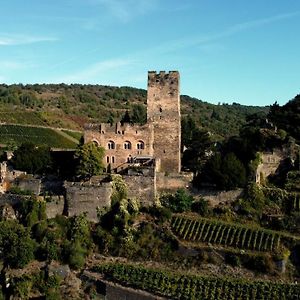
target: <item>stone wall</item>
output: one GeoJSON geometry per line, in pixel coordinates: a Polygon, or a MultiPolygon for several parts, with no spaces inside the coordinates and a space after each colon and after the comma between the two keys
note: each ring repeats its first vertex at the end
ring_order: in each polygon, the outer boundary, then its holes
{"type": "Polygon", "coordinates": [[[64,186],[66,190],[66,207],[67,215],[71,217],[71,216],[78,215],[82,213],[87,213],[87,218],[92,221],[96,222],[98,221],[97,214],[97,208],[110,207],[111,203],[112,186],[111,182],[99,182],[98,184],[92,183],[93,184],[85,183],[79,183],[65,182],[64,186]]]}
{"type": "Polygon", "coordinates": [[[13,206],[19,203],[20,202],[30,198],[31,197],[26,195],[8,194],[1,194],[0,197],[0,206],[7,204],[13,206]]]}
{"type": "Polygon", "coordinates": [[[181,188],[185,188],[190,187],[192,179],[193,179],[193,174],[191,173],[172,173],[168,174],[160,172],[156,174],[156,186],[157,192],[161,193],[162,192],[173,192],[181,188]]]}
{"type": "Polygon", "coordinates": [[[32,177],[28,177],[24,176],[26,177],[20,177],[15,180],[15,183],[20,189],[25,190],[31,191],[34,195],[39,195],[41,191],[41,179],[32,177]]]}
{"type": "Polygon", "coordinates": [[[280,165],[288,156],[286,152],[282,150],[278,149],[275,149],[271,152],[266,152],[260,153],[260,156],[261,162],[258,166],[256,172],[256,183],[260,184],[261,183],[271,174],[275,174],[280,165]]]}
{"type": "Polygon", "coordinates": [[[167,300],[167,298],[163,298],[149,293],[144,291],[130,288],[122,286],[118,284],[107,282],[105,282],[106,286],[106,295],[105,299],[110,300],[167,300]]]}
{"type": "Polygon", "coordinates": [[[141,206],[149,206],[153,205],[156,195],[156,183],[155,176],[154,174],[152,175],[147,175],[149,176],[141,175],[124,175],[123,178],[127,185],[128,189],[128,197],[131,198],[137,198],[141,204],[141,206]]]}
{"type": "Polygon", "coordinates": [[[54,218],[58,215],[63,215],[65,206],[65,200],[64,196],[51,196],[46,202],[46,214],[48,219],[53,218],[54,218]]]}
{"type": "Polygon", "coordinates": [[[241,197],[243,193],[243,189],[235,189],[237,190],[226,191],[222,191],[204,190],[200,190],[194,191],[194,196],[203,197],[205,200],[209,201],[210,205],[215,206],[216,206],[223,203],[229,203],[233,202],[241,197]]]}

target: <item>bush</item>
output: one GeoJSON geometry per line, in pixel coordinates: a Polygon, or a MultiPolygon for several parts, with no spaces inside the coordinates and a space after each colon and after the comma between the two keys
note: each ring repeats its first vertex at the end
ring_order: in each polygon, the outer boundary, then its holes
{"type": "Polygon", "coordinates": [[[192,211],[197,213],[201,215],[202,216],[208,216],[210,214],[210,210],[208,201],[203,198],[201,198],[197,201],[193,202],[191,207],[192,211]]]}
{"type": "Polygon", "coordinates": [[[167,194],[162,196],[161,201],[163,205],[169,208],[173,211],[176,212],[180,212],[189,211],[191,208],[193,201],[194,200],[192,196],[187,193],[184,189],[180,189],[174,194],[167,194]]]}
{"type": "Polygon", "coordinates": [[[234,267],[239,267],[241,266],[241,262],[239,257],[236,255],[231,253],[227,253],[225,257],[225,261],[228,265],[229,264],[234,267]]]}

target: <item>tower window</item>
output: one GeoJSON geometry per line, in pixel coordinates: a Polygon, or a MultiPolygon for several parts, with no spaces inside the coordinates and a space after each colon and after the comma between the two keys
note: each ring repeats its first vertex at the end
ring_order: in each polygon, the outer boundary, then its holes
{"type": "Polygon", "coordinates": [[[116,157],[112,156],[112,163],[115,163],[115,158],[116,157]]]}
{"type": "Polygon", "coordinates": [[[106,162],[109,163],[109,156],[106,157],[106,162]]]}
{"type": "Polygon", "coordinates": [[[115,143],[113,141],[109,141],[107,145],[108,149],[111,149],[109,150],[114,149],[115,149],[115,143]]]}
{"type": "Polygon", "coordinates": [[[145,147],[145,145],[143,141],[138,141],[137,145],[137,149],[140,150],[144,149],[145,147]]]}
{"type": "Polygon", "coordinates": [[[124,149],[127,149],[128,150],[132,148],[131,143],[130,141],[125,141],[124,145],[124,149]]]}

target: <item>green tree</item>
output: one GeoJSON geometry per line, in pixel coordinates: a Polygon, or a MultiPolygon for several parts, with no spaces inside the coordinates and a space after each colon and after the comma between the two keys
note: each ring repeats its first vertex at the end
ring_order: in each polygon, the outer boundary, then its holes
{"type": "Polygon", "coordinates": [[[147,120],[147,112],[145,106],[140,104],[134,104],[132,107],[131,119],[132,123],[137,124],[145,124],[147,120]]]}
{"type": "Polygon", "coordinates": [[[76,149],[75,158],[76,158],[78,163],[76,173],[81,177],[85,179],[90,178],[96,175],[100,175],[102,172],[104,167],[103,162],[104,152],[104,148],[96,146],[94,142],[89,142],[89,143],[81,145],[79,145],[77,151],[76,149]]]}
{"type": "Polygon", "coordinates": [[[36,246],[35,242],[31,239],[29,230],[25,228],[20,224],[15,221],[4,221],[0,223],[0,251],[2,257],[5,264],[10,266],[14,268],[21,268],[25,266],[29,262],[34,259],[34,253],[36,246]]]}
{"type": "Polygon", "coordinates": [[[14,150],[14,155],[11,161],[15,169],[25,171],[31,174],[41,174],[46,172],[50,170],[52,165],[52,159],[50,153],[50,148],[45,145],[37,146],[31,143],[23,143],[15,152],[14,150]]]}

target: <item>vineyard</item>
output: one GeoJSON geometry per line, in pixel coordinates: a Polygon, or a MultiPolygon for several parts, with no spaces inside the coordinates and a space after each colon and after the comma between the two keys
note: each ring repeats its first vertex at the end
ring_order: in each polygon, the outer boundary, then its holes
{"type": "Polygon", "coordinates": [[[45,144],[51,147],[58,148],[75,148],[76,144],[53,130],[49,128],[43,128],[33,127],[14,125],[0,125],[0,144],[6,144],[12,141],[19,145],[20,144],[26,142],[31,142],[37,145],[45,144]]]}
{"type": "Polygon", "coordinates": [[[283,242],[290,241],[294,238],[279,232],[258,228],[253,228],[236,224],[227,223],[223,221],[200,218],[195,219],[178,215],[172,216],[171,225],[172,231],[181,239],[197,243],[208,243],[242,249],[246,249],[260,251],[274,251],[278,249],[283,242]]]}
{"type": "Polygon", "coordinates": [[[105,275],[105,279],[118,282],[118,283],[145,290],[157,294],[175,299],[180,299],[223,300],[232,299],[255,300],[255,299],[266,300],[270,299],[275,300],[280,300],[299,299],[300,295],[300,287],[296,284],[286,284],[257,281],[239,280],[235,279],[199,276],[180,274],[176,274],[166,271],[125,264],[111,264],[98,265],[94,270],[95,271],[105,275]]]}

